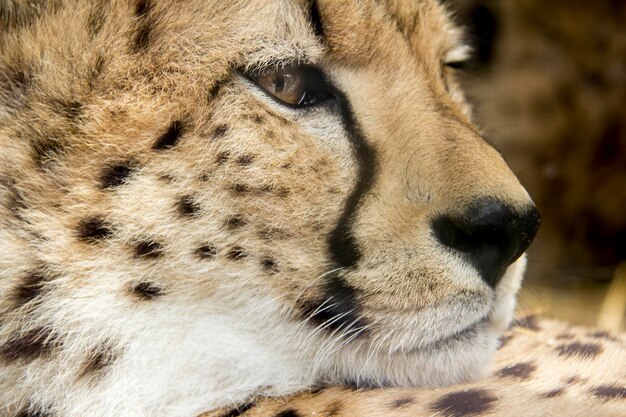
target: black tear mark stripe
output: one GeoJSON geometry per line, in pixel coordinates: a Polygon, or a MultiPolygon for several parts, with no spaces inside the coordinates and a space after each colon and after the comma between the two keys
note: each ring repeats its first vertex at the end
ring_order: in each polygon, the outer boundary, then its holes
{"type": "Polygon", "coordinates": [[[301,309],[305,319],[309,321],[315,326],[319,326],[328,331],[333,331],[340,330],[348,334],[353,335],[361,329],[365,327],[367,323],[364,318],[359,316],[359,306],[356,297],[356,290],[352,287],[340,276],[333,276],[326,280],[324,286],[324,293],[325,299],[317,300],[313,302],[306,302],[302,304],[301,309]]]}
{"type": "Polygon", "coordinates": [[[309,15],[314,34],[322,41],[323,41],[325,37],[324,32],[324,28],[322,20],[318,2],[317,0],[312,0],[309,15]]]}
{"type": "Polygon", "coordinates": [[[376,176],[377,162],[375,152],[372,147],[368,144],[351,108],[349,101],[340,90],[335,91],[341,113],[343,127],[346,132],[358,164],[358,170],[357,183],[347,199],[340,217],[335,227],[329,235],[328,244],[330,255],[334,265],[332,269],[338,271],[327,276],[324,283],[324,296],[316,303],[310,303],[304,308],[304,312],[313,322],[319,325],[322,321],[326,322],[325,328],[330,331],[363,328],[366,324],[365,320],[360,316],[356,289],[349,285],[341,275],[346,269],[354,268],[360,259],[362,255],[353,233],[353,227],[358,208],[363,198],[372,187],[376,176]],[[320,309],[320,303],[328,303],[320,309]]]}
{"type": "Polygon", "coordinates": [[[346,202],[342,213],[336,225],[329,238],[328,242],[332,258],[337,267],[346,268],[354,267],[361,258],[361,253],[352,230],[359,204],[367,192],[371,189],[375,179],[377,164],[375,152],[367,142],[355,117],[349,102],[342,92],[336,91],[340,105],[343,126],[353,149],[358,165],[358,173],[357,182],[346,202]]]}

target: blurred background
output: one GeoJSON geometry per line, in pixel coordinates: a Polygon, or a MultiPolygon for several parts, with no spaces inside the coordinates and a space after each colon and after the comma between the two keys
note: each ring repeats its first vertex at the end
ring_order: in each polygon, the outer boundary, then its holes
{"type": "Polygon", "coordinates": [[[448,0],[455,12],[457,21],[468,28],[470,42],[475,46],[475,58],[464,71],[463,80],[470,102],[474,105],[476,120],[483,128],[487,138],[504,156],[538,205],[543,221],[541,230],[529,253],[529,267],[519,304],[519,313],[537,313],[586,325],[598,325],[610,330],[626,330],[626,0],[448,0]]]}

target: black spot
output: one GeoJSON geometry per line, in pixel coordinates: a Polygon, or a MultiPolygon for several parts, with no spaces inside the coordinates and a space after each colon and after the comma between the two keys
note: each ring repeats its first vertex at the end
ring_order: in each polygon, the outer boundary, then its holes
{"type": "Polygon", "coordinates": [[[46,281],[46,277],[42,272],[36,271],[31,271],[26,276],[21,284],[14,290],[13,299],[17,305],[22,305],[34,300],[36,298],[42,293],[46,281]]]}
{"type": "Polygon", "coordinates": [[[135,256],[145,258],[157,258],[163,255],[163,248],[161,244],[157,242],[153,241],[141,241],[135,245],[135,256]]]}
{"type": "Polygon", "coordinates": [[[179,214],[184,217],[191,217],[195,216],[199,213],[200,209],[199,205],[192,196],[182,196],[178,201],[176,205],[179,214]]]}
{"type": "Polygon", "coordinates": [[[312,0],[309,15],[312,28],[315,36],[322,40],[324,39],[324,29],[318,2],[317,0],[312,0]]]}
{"type": "Polygon", "coordinates": [[[261,115],[256,115],[253,117],[253,121],[254,123],[259,125],[266,121],[265,120],[261,115]]]}
{"type": "Polygon", "coordinates": [[[248,256],[246,252],[243,248],[237,246],[228,251],[226,255],[227,258],[233,260],[240,260],[247,257],[248,256]]]}
{"type": "Polygon", "coordinates": [[[574,342],[569,344],[564,344],[557,347],[556,350],[560,356],[564,356],[568,357],[577,356],[583,358],[593,358],[603,352],[603,348],[600,344],[592,343],[586,343],[574,342]]]}
{"type": "Polygon", "coordinates": [[[149,0],[138,0],[135,5],[135,16],[138,18],[142,18],[146,16],[150,10],[152,6],[151,1],[149,0]]]}
{"type": "Polygon", "coordinates": [[[239,214],[238,214],[231,216],[225,223],[226,227],[229,229],[237,229],[242,227],[246,225],[247,223],[243,216],[239,214]]]}
{"type": "Polygon", "coordinates": [[[626,386],[610,385],[601,385],[591,390],[591,393],[595,396],[604,400],[619,399],[626,399],[626,386]]]}
{"type": "Polygon", "coordinates": [[[554,398],[562,395],[565,391],[565,389],[563,388],[558,388],[551,390],[542,394],[541,397],[546,398],[554,398]]]}
{"type": "Polygon", "coordinates": [[[89,353],[83,365],[79,374],[80,378],[88,377],[96,375],[100,375],[115,361],[114,349],[110,346],[104,345],[89,353]]]}
{"type": "Polygon", "coordinates": [[[536,331],[542,330],[541,329],[538,324],[538,317],[534,315],[528,315],[530,316],[523,317],[515,320],[511,323],[511,327],[520,327],[525,328],[536,331]]]}
{"type": "Polygon", "coordinates": [[[280,412],[275,415],[275,417],[301,417],[299,413],[294,409],[291,408],[280,412]]]}
{"type": "Polygon", "coordinates": [[[251,164],[254,160],[254,157],[250,155],[245,155],[241,156],[237,159],[236,163],[241,166],[247,166],[251,164]]]}
{"type": "Polygon", "coordinates": [[[220,417],[238,417],[243,415],[248,411],[255,406],[255,404],[251,402],[250,402],[237,407],[219,416],[220,417]]]}
{"type": "Polygon", "coordinates": [[[230,153],[228,151],[224,151],[217,155],[216,161],[217,165],[221,165],[228,161],[230,157],[230,153]]]}
{"type": "Polygon", "coordinates": [[[217,249],[215,246],[209,245],[204,245],[195,250],[197,255],[200,259],[213,258],[217,255],[217,249]]]}
{"type": "Polygon", "coordinates": [[[46,411],[43,407],[39,407],[31,405],[29,405],[26,409],[22,410],[18,415],[17,413],[17,417],[53,417],[53,415],[46,411]]]}
{"type": "Polygon", "coordinates": [[[154,29],[154,20],[149,16],[152,6],[151,0],[138,0],[135,7],[135,15],[137,19],[137,24],[138,24],[131,48],[133,52],[137,53],[145,50],[149,47],[152,40],[154,29]]]}
{"type": "Polygon", "coordinates": [[[609,332],[601,330],[600,330],[587,334],[588,337],[599,339],[602,339],[615,342],[620,341],[616,337],[612,336],[609,332]]]}
{"type": "Polygon", "coordinates": [[[20,360],[23,361],[31,361],[41,357],[51,354],[59,345],[57,338],[52,333],[50,329],[44,327],[40,327],[17,335],[8,340],[0,349],[0,357],[8,362],[20,360]]]}
{"type": "Polygon", "coordinates": [[[218,94],[222,87],[224,83],[223,79],[222,81],[218,81],[209,89],[208,96],[209,101],[213,100],[218,94]]]}
{"type": "Polygon", "coordinates": [[[168,128],[156,141],[153,145],[153,149],[158,150],[162,150],[171,148],[176,145],[183,133],[184,129],[184,125],[182,121],[176,120],[171,123],[168,128]]]}
{"type": "Polygon", "coordinates": [[[466,417],[483,415],[490,410],[497,399],[486,390],[476,389],[468,389],[468,390],[451,393],[442,397],[430,407],[433,411],[441,413],[442,416],[449,417],[466,417]]]}
{"type": "Polygon", "coordinates": [[[33,141],[32,148],[33,158],[37,166],[41,168],[45,168],[58,159],[64,152],[64,145],[61,139],[51,134],[49,137],[43,138],[33,141]]]}
{"type": "Polygon", "coordinates": [[[77,227],[76,232],[79,239],[89,243],[96,243],[111,236],[112,232],[109,224],[101,217],[92,217],[80,221],[77,227]]]}
{"type": "Polygon", "coordinates": [[[82,114],[84,109],[84,105],[80,102],[75,100],[59,99],[51,99],[50,105],[55,112],[68,119],[71,121],[74,121],[79,118],[82,114]]]}
{"type": "Polygon", "coordinates": [[[212,135],[213,139],[219,139],[223,137],[226,133],[228,130],[228,125],[224,124],[220,124],[213,130],[212,135]]]}
{"type": "Polygon", "coordinates": [[[564,382],[571,385],[571,384],[575,384],[581,382],[583,382],[583,380],[580,376],[576,375],[566,379],[564,382]]]}
{"type": "Polygon", "coordinates": [[[101,188],[106,189],[110,189],[121,185],[127,182],[130,176],[132,175],[136,168],[134,162],[129,160],[123,163],[113,165],[105,168],[102,173],[100,177],[100,184],[101,188]]]}
{"type": "Polygon", "coordinates": [[[413,403],[414,402],[413,398],[409,397],[402,397],[390,403],[390,408],[395,409],[400,408],[413,403]]]}
{"type": "Polygon", "coordinates": [[[274,260],[270,258],[266,258],[261,261],[261,264],[264,270],[269,271],[267,272],[275,273],[279,272],[279,268],[275,260],[274,260]]]}
{"type": "Polygon", "coordinates": [[[513,378],[517,379],[524,380],[528,379],[536,369],[536,365],[531,363],[518,363],[513,365],[505,367],[499,370],[496,374],[497,376],[505,378],[513,378]]]}
{"type": "Polygon", "coordinates": [[[238,183],[231,185],[230,189],[232,192],[239,195],[244,194],[250,191],[249,187],[247,185],[239,183],[238,183]]]}
{"type": "Polygon", "coordinates": [[[135,295],[144,300],[151,300],[164,295],[162,288],[152,282],[140,282],[131,286],[130,291],[135,295]]]}

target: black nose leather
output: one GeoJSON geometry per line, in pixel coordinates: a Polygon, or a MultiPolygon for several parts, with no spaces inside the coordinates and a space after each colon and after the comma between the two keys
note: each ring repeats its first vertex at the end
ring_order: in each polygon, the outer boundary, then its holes
{"type": "Polygon", "coordinates": [[[441,243],[463,254],[479,272],[486,283],[495,288],[507,267],[520,257],[528,247],[534,238],[540,225],[540,217],[536,208],[532,204],[520,212],[498,200],[490,199],[484,199],[473,202],[461,215],[440,216],[433,221],[433,228],[436,236],[441,243]]]}

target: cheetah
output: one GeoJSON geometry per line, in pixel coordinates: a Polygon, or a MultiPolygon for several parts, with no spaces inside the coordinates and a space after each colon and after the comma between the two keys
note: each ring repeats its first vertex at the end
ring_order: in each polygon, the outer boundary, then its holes
{"type": "MultiPolygon", "coordinates": [[[[495,394],[473,386],[458,397],[439,388],[415,388],[415,397],[396,397],[410,387],[440,387],[484,377],[510,323],[526,262],[524,254],[539,226],[538,210],[499,154],[480,136],[456,79],[456,69],[469,52],[444,6],[435,1],[347,1],[269,0],[265,1],[163,0],[3,0],[0,13],[0,415],[28,417],[254,415],[383,415],[385,401],[395,401],[391,416],[431,395],[444,394],[428,410],[445,416],[478,415],[492,408],[495,394]],[[322,411],[300,407],[305,398],[293,397],[293,406],[276,409],[289,394],[310,396],[309,404],[327,405],[322,411]],[[381,402],[366,411],[355,407],[364,400],[381,402]],[[355,406],[344,412],[335,397],[355,406]]],[[[586,389],[610,413],[613,401],[623,399],[623,365],[609,361],[610,384],[586,389]]],[[[588,353],[588,342],[573,341],[561,348],[563,357],[596,357],[602,349],[617,359],[624,339],[604,333],[611,346],[588,353]]],[[[511,367],[498,371],[507,380],[534,373],[534,362],[509,357],[511,367]]]]}

